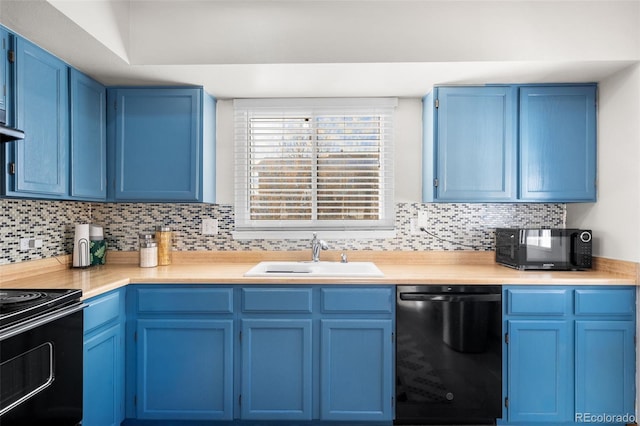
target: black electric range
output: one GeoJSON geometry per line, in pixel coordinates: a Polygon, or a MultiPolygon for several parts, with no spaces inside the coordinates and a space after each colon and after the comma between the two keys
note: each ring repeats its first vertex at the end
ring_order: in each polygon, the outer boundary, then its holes
{"type": "Polygon", "coordinates": [[[26,290],[18,289],[0,289],[0,330],[28,319],[33,318],[78,302],[82,295],[82,290],[66,289],[30,289],[26,290]]]}
{"type": "Polygon", "coordinates": [[[5,426],[78,426],[82,419],[83,347],[83,310],[85,306],[81,300],[82,290],[44,289],[0,289],[0,425],[5,426]]]}

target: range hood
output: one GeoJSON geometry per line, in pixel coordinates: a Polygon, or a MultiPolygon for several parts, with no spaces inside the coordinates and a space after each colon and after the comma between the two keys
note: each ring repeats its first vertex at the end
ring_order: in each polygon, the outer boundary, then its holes
{"type": "Polygon", "coordinates": [[[0,107],[0,144],[17,140],[24,139],[25,136],[23,131],[12,127],[6,126],[7,120],[7,114],[4,108],[0,107]]]}
{"type": "Polygon", "coordinates": [[[25,136],[23,131],[0,124],[0,143],[10,142],[15,140],[24,139],[24,135],[25,136]]]}

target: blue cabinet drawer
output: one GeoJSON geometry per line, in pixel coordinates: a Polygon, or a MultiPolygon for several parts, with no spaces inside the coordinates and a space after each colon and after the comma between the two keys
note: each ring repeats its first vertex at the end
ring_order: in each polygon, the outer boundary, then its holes
{"type": "Polygon", "coordinates": [[[233,289],[229,288],[174,288],[162,289],[155,288],[151,289],[138,289],[138,312],[159,313],[157,312],[172,313],[222,313],[229,314],[233,313],[233,289]]]}
{"type": "Polygon", "coordinates": [[[633,315],[635,303],[635,288],[631,287],[627,289],[579,289],[575,290],[575,315],[633,315]]]}
{"type": "Polygon", "coordinates": [[[508,315],[565,315],[568,311],[569,290],[565,289],[556,289],[551,288],[547,289],[508,289],[506,292],[506,299],[507,307],[506,311],[508,315]]]}
{"type": "Polygon", "coordinates": [[[388,313],[392,313],[392,306],[394,302],[393,293],[390,288],[353,288],[343,289],[339,288],[321,289],[322,313],[347,312],[388,313]]]}
{"type": "Polygon", "coordinates": [[[312,288],[265,288],[258,289],[252,288],[244,288],[242,291],[242,312],[285,312],[308,313],[312,312],[312,288]]]}
{"type": "Polygon", "coordinates": [[[121,313],[121,291],[116,291],[111,293],[88,300],[87,302],[89,306],[84,310],[84,333],[87,334],[103,325],[117,320],[121,313]]]}

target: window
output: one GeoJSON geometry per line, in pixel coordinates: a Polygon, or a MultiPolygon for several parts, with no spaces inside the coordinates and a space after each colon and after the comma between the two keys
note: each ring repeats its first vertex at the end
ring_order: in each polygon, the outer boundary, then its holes
{"type": "Polygon", "coordinates": [[[236,231],[302,230],[328,230],[339,231],[392,230],[394,219],[392,157],[393,115],[396,99],[283,99],[235,100],[236,179],[236,231]]]}

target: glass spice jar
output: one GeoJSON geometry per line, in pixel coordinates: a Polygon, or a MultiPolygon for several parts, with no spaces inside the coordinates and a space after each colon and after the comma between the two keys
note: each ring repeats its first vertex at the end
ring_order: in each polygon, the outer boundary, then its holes
{"type": "Polygon", "coordinates": [[[172,247],[172,232],[170,227],[166,226],[157,226],[155,232],[155,238],[157,242],[158,246],[158,265],[170,265],[172,260],[172,255],[171,251],[172,247]]]}
{"type": "Polygon", "coordinates": [[[156,267],[158,263],[158,249],[157,244],[153,237],[153,234],[140,234],[139,239],[139,266],[146,268],[152,267],[156,267]]]}

